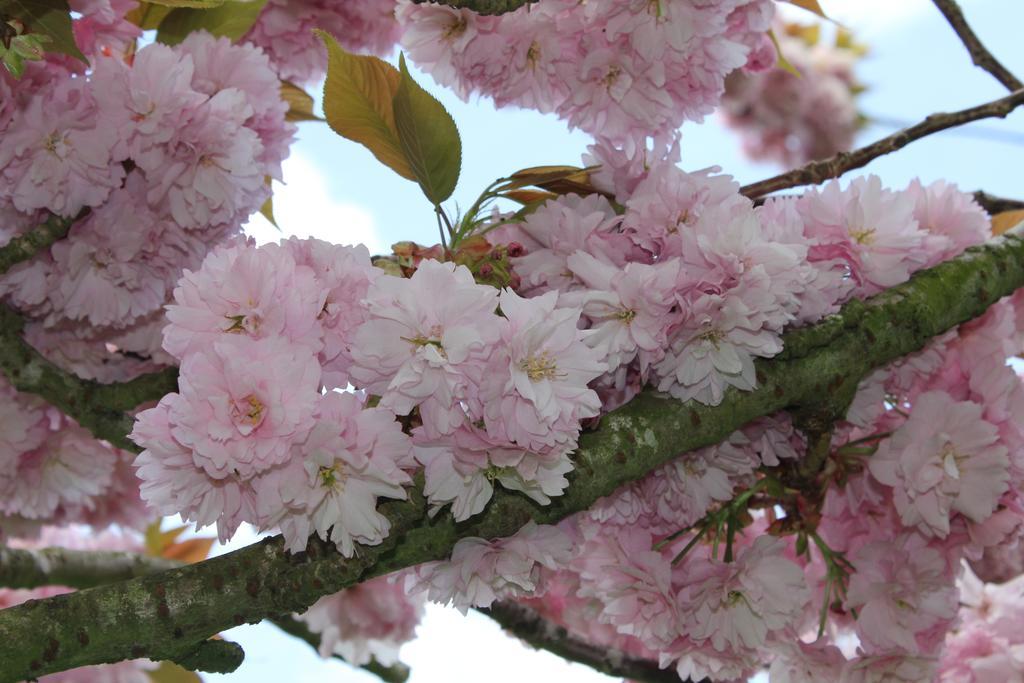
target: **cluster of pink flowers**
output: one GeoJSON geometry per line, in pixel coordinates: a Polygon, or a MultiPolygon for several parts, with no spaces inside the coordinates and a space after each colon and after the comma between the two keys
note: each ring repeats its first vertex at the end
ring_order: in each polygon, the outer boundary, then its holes
{"type": "Polygon", "coordinates": [[[222,539],[230,536],[241,522],[282,529],[291,549],[300,551],[313,530],[351,556],[355,543],[376,544],[388,535],[389,523],[374,507],[380,497],[404,499],[410,471],[425,467],[427,497],[436,508],[451,503],[458,520],[482,511],[495,481],[544,503],[563,492],[582,418],[597,416],[601,401],[587,385],[605,369],[578,329],[579,308],[555,308],[555,294],[528,300],[475,282],[466,267],[425,260],[411,278],[394,277],[372,267],[367,250],[294,239],[256,249],[244,242],[214,250],[197,272],[186,272],[167,314],[163,349],[180,361],[179,391],[139,415],[133,438],[146,450],[137,461],[144,499],[165,514],[180,513],[200,526],[216,522],[222,539]],[[415,410],[418,424],[408,437],[395,417],[415,410]],[[378,399],[368,408],[359,395],[339,392],[350,383],[378,399]]]}
{"type": "MultiPolygon", "coordinates": [[[[849,474],[830,489],[817,530],[829,556],[795,547],[795,536],[767,537],[775,516],[760,514],[733,538],[730,562],[712,542],[699,543],[703,520],[785,461],[801,458],[807,443],[785,414],[754,421],[721,444],[680,458],[557,527],[561,534],[547,533],[544,556],[509,540],[461,540],[450,561],[415,569],[408,586],[462,607],[524,596],[542,614],[586,639],[675,668],[682,678],[732,680],[750,675],[770,660],[780,680],[926,680],[936,669],[946,634],[958,615],[956,582],[961,560],[1018,537],[1021,506],[1016,493],[1024,483],[1017,460],[1024,455],[1024,431],[1009,417],[1024,412],[1024,385],[1004,361],[1024,348],[1011,301],[995,306],[985,318],[948,334],[922,353],[876,373],[862,385],[847,419],[836,428],[831,458],[849,474]],[[823,600],[832,604],[825,637],[815,640],[823,600]],[[856,652],[836,647],[844,633],[858,636],[856,652]],[[846,567],[841,591],[826,580],[836,567],[846,567]],[[856,445],[867,439],[873,454],[866,458],[856,445]],[[671,560],[693,542],[682,563],[671,560]]],[[[727,177],[681,171],[668,161],[649,161],[640,177],[617,172],[632,163],[598,147],[591,153],[610,162],[593,178],[625,211],[599,195],[553,199],[517,222],[503,223],[486,234],[494,242],[519,244],[511,261],[526,302],[557,296],[557,305],[580,307],[584,341],[608,367],[592,384],[602,398],[602,413],[628,400],[647,383],[684,400],[718,403],[728,385],[747,390],[757,385],[752,359],[778,354],[784,326],[815,322],[852,297],[865,298],[988,238],[988,217],[969,197],[943,182],[892,192],[870,177],[754,207],[727,177]]]]}
{"type": "Polygon", "coordinates": [[[838,28],[835,45],[819,41],[819,28],[776,23],[774,29],[781,53],[799,76],[779,66],[758,72],[747,70],[734,72],[727,77],[725,91],[721,101],[721,111],[728,126],[740,133],[745,152],[754,159],[776,161],[789,168],[851,149],[855,135],[863,120],[857,109],[855,98],[863,89],[854,75],[854,66],[864,49],[852,42],[845,31],[838,28]]]}
{"type": "MultiPolygon", "coordinates": [[[[133,462],[45,403],[0,386],[0,531],[16,537],[70,521],[138,526],[142,507],[216,529],[224,541],[244,523],[283,534],[288,551],[300,552],[315,534],[348,558],[392,533],[385,501],[403,500],[419,475],[431,514],[467,521],[483,511],[499,486],[544,505],[566,492],[581,431],[646,388],[711,406],[759,384],[754,362],[783,351],[783,330],[820,321],[849,300],[877,294],[989,237],[989,218],[969,196],[942,182],[892,191],[871,176],[754,206],[719,170],[680,171],[675,127],[712,111],[731,72],[771,66],[771,0],[632,2],[547,0],[498,17],[407,1],[268,3],[241,45],[196,32],[174,47],[155,44],[131,52],[140,31],[123,18],[132,1],[75,0],[74,32],[92,66],[59,56],[28,64],[20,84],[0,75],[0,228],[6,241],[52,216],[79,217],[68,238],[0,278],[0,295],[29,319],[26,340],[80,376],[113,382],[166,363],[180,366],[179,389],[138,413],[131,439],[144,450],[133,462]],[[495,214],[477,225],[508,268],[511,287],[497,289],[465,265],[425,257],[399,277],[374,266],[366,248],[292,239],[258,248],[238,235],[239,225],[265,200],[292,137],[278,78],[307,82],[323,73],[323,55],[308,28],[336,31],[351,49],[384,52],[399,34],[414,60],[459,92],[556,113],[600,138],[585,159],[595,193],[561,195],[516,216],[495,214]]],[[[586,640],[673,668],[683,678],[735,681],[769,664],[775,681],[1007,680],[1024,662],[1019,581],[988,587],[962,569],[966,560],[1008,578],[1021,572],[1002,556],[1024,536],[1024,383],[1005,362],[1024,351],[1024,296],[1019,295],[862,381],[845,419],[835,424],[817,491],[782,476],[806,454],[807,439],[787,413],[756,419],[718,445],[687,453],[557,525],[528,524],[508,539],[459,539],[451,556],[326,597],[302,616],[329,655],[388,664],[411,636],[426,598],[466,608],[517,599],[586,640]]],[[[816,143],[840,144],[814,117],[846,109],[830,96],[834,84],[801,90],[797,109],[762,127],[765,152],[817,156],[816,143]]],[[[769,114],[742,108],[743,116],[772,120],[770,96],[740,92],[769,114]]],[[[0,606],[64,589],[0,593],[0,606]]],[[[110,671],[110,680],[134,681],[141,669],[130,662],[110,671]]],[[[849,70],[825,69],[850,91],[849,70]]]]}
{"type": "Polygon", "coordinates": [[[281,166],[295,129],[284,118],[288,106],[279,98],[277,77],[261,50],[198,31],[173,48],[152,43],[127,58],[125,50],[142,32],[123,18],[135,3],[95,1],[72,4],[82,15],[74,21],[75,36],[91,61],[88,69],[75,59],[50,57],[30,64],[20,82],[0,74],[0,240],[5,241],[40,224],[50,214],[70,219],[88,212],[74,224],[68,237],[27,263],[20,264],[0,279],[0,294],[30,319],[28,335],[46,356],[81,375],[105,380],[122,379],[153,366],[137,359],[165,362],[170,359],[158,351],[162,309],[184,267],[196,267],[211,246],[238,232],[240,226],[269,196],[268,178],[281,178],[281,166]]]}
{"type": "MultiPolygon", "coordinates": [[[[242,241],[215,250],[176,288],[163,337],[163,349],[181,363],[180,390],[139,415],[133,438],[146,449],[136,461],[144,499],[161,512],[216,526],[225,539],[243,522],[283,532],[289,550],[303,550],[310,533],[333,541],[345,557],[387,538],[391,523],[376,507],[381,499],[404,499],[414,471],[422,468],[432,515],[448,505],[457,522],[481,513],[498,485],[545,504],[564,491],[582,423],[627,401],[647,384],[679,398],[717,405],[729,387],[755,388],[754,360],[779,353],[784,327],[817,321],[851,298],[871,296],[988,237],[988,217],[968,196],[942,183],[891,192],[872,176],[754,207],[727,176],[679,171],[671,149],[633,178],[621,152],[600,147],[590,153],[610,163],[592,179],[605,194],[559,196],[515,222],[498,215],[487,239],[507,245],[519,292],[477,283],[467,267],[425,258],[407,278],[373,268],[367,250],[294,239],[258,248],[242,241]]],[[[753,672],[775,652],[777,670],[831,670],[852,680],[885,671],[933,669],[957,611],[955,582],[961,561],[1017,534],[1024,466],[1012,464],[1024,453],[1024,434],[1009,417],[1024,410],[1024,386],[1003,361],[1022,347],[1013,306],[1004,302],[982,319],[934,342],[928,350],[869,377],[835,434],[833,456],[846,475],[829,490],[816,529],[825,554],[795,548],[794,537],[766,535],[775,517],[760,513],[730,541],[729,559],[698,539],[705,519],[781,464],[802,457],[806,442],[785,414],[755,421],[719,445],[683,456],[558,527],[529,525],[506,540],[461,539],[449,560],[421,565],[406,575],[406,589],[465,609],[503,599],[529,599],[545,614],[590,639],[675,667],[681,676],[729,681],[753,672]],[[843,654],[828,639],[812,641],[823,599],[833,604],[828,634],[856,633],[860,650],[843,654]],[[845,558],[842,594],[836,593],[837,556],[845,558]],[[868,460],[853,446],[866,440],[874,447],[868,460]],[[681,563],[671,558],[693,545],[681,563]]],[[[363,659],[401,639],[379,624],[344,625],[334,617],[340,597],[329,600],[308,618],[321,632],[367,632],[338,650],[363,659]]]]}
{"type": "Polygon", "coordinates": [[[475,92],[493,97],[498,106],[514,105],[555,113],[572,126],[622,144],[634,145],[637,139],[678,128],[686,120],[700,120],[715,109],[723,93],[725,76],[738,68],[763,69],[774,63],[775,51],[766,34],[774,14],[774,3],[768,0],[729,0],[721,3],[690,0],[638,1],[592,0],[582,4],[574,0],[545,0],[499,16],[480,16],[468,10],[400,0],[396,14],[403,29],[401,43],[415,63],[464,98],[475,92]]]}

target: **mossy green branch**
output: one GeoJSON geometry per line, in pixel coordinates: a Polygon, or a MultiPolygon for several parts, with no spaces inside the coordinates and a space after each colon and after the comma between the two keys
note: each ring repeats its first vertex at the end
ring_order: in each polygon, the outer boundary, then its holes
{"type": "MultiPolygon", "coordinates": [[[[84,589],[146,575],[185,565],[181,561],[131,552],[96,550],[78,550],[60,547],[29,549],[0,547],[0,588],[27,589],[56,585],[79,589],[84,589]]],[[[362,665],[354,665],[339,655],[333,655],[336,659],[374,674],[386,683],[405,683],[409,676],[409,668],[403,664],[384,665],[374,660],[362,665]]],[[[320,638],[303,622],[291,616],[269,619],[281,630],[308,643],[314,650],[319,650],[320,638]]]]}
{"type": "Polygon", "coordinates": [[[466,536],[499,537],[511,535],[529,520],[550,524],[591,506],[595,501],[687,451],[717,443],[750,420],[785,409],[797,411],[846,398],[845,388],[873,369],[922,348],[929,339],[982,314],[992,303],[1024,286],[1024,243],[1019,229],[915,276],[908,282],[864,302],[853,303],[835,317],[813,327],[786,335],[787,353],[757,364],[758,389],[746,392],[728,390],[721,405],[713,407],[661,397],[648,391],[604,417],[599,428],[582,435],[568,491],[545,507],[515,493],[500,491],[481,514],[457,524],[449,513],[427,518],[420,477],[405,501],[387,501],[378,508],[391,522],[391,535],[379,546],[358,548],[357,556],[345,560],[331,546],[313,538],[304,553],[287,555],[278,536],[222,556],[177,569],[0,610],[0,682],[13,681],[82,666],[144,656],[160,658],[174,643],[197,643],[230,626],[303,610],[319,598],[372,577],[423,562],[447,558],[457,540],[466,536]]]}
{"type": "Polygon", "coordinates": [[[45,358],[23,339],[22,333],[24,322],[20,316],[7,306],[0,304],[0,369],[15,389],[40,396],[76,420],[96,436],[124,449],[137,452],[138,448],[126,438],[132,428],[133,420],[128,411],[148,401],[155,401],[167,394],[177,390],[177,368],[171,368],[143,375],[131,381],[114,384],[105,384],[83,379],[63,370],[45,358]]]}
{"type": "Polygon", "coordinates": [[[50,246],[67,235],[76,218],[67,218],[51,215],[44,223],[30,231],[14,237],[0,249],[0,274],[6,273],[12,267],[31,258],[36,254],[50,246]]]}

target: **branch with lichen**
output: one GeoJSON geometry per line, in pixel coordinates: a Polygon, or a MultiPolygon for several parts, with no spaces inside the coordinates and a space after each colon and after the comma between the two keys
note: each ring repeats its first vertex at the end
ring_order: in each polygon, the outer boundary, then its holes
{"type": "MultiPolygon", "coordinates": [[[[232,626],[304,610],[321,597],[383,574],[428,561],[447,558],[460,537],[509,537],[530,520],[549,525],[592,506],[594,502],[683,453],[720,442],[752,419],[784,410],[800,410],[820,404],[847,383],[856,383],[873,369],[922,348],[929,339],[982,314],[992,303],[1024,286],[1024,243],[1020,226],[997,239],[969,250],[957,258],[918,273],[907,282],[863,302],[850,302],[837,314],[816,325],[786,333],[784,353],[756,364],[758,387],[750,391],[729,390],[718,407],[664,398],[649,390],[602,418],[600,427],[581,435],[567,492],[544,507],[515,492],[497,491],[484,512],[457,524],[448,512],[429,519],[419,474],[406,499],[382,502],[377,509],[390,520],[391,534],[378,546],[360,547],[353,558],[340,557],[333,545],[312,537],[304,553],[286,554],[280,537],[269,538],[248,547],[192,565],[0,610],[0,681],[15,681],[86,665],[119,661],[134,657],[164,658],[232,626]]],[[[10,337],[0,337],[0,354],[7,350],[10,337]]]]}
{"type": "Polygon", "coordinates": [[[660,668],[657,662],[636,658],[611,648],[593,645],[571,634],[564,628],[542,617],[530,607],[507,601],[501,601],[478,611],[494,620],[506,631],[536,649],[543,649],[569,660],[584,664],[595,670],[607,675],[643,683],[697,683],[689,679],[682,681],[674,670],[660,668]]]}
{"type": "MultiPolygon", "coordinates": [[[[123,551],[80,550],[58,547],[35,549],[23,549],[0,547],[0,588],[29,589],[47,586],[62,586],[78,589],[84,589],[137,577],[182,566],[182,561],[123,551]]],[[[353,665],[338,654],[333,657],[352,666],[357,666],[379,677],[386,683],[405,683],[409,675],[409,668],[401,663],[386,666],[373,660],[364,665],[353,665]]],[[[319,638],[306,624],[291,616],[268,619],[283,631],[306,642],[319,652],[319,638]]]]}
{"type": "Polygon", "coordinates": [[[414,4],[441,4],[457,9],[467,9],[482,15],[496,15],[514,12],[523,6],[533,4],[539,0],[412,0],[414,4]]]}
{"type": "Polygon", "coordinates": [[[171,368],[142,375],[128,382],[106,384],[82,379],[60,368],[45,358],[23,339],[24,319],[8,307],[0,303],[0,369],[13,387],[19,391],[38,395],[68,415],[74,418],[97,437],[121,448],[137,452],[138,448],[127,438],[134,422],[128,411],[146,402],[156,400],[167,394],[177,390],[177,368],[171,368]]]}
{"type": "Polygon", "coordinates": [[[25,233],[14,237],[0,248],[0,274],[5,273],[15,265],[27,260],[66,236],[77,218],[67,218],[51,215],[44,223],[25,233]]]}
{"type": "Polygon", "coordinates": [[[780,190],[802,186],[819,184],[842,175],[851,170],[863,167],[875,159],[898,150],[916,141],[938,132],[986,118],[1004,118],[1024,102],[1024,90],[1017,90],[1006,97],[974,107],[954,112],[931,114],[919,123],[898,131],[875,142],[850,152],[841,152],[831,157],[811,162],[803,166],[742,187],[740,192],[749,198],[755,199],[780,190]]]}

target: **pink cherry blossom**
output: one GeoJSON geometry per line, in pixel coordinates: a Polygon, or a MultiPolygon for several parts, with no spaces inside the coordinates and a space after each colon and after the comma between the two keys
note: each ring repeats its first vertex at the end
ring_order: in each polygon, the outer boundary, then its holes
{"type": "Polygon", "coordinates": [[[867,543],[849,558],[856,569],[851,577],[845,602],[846,608],[857,610],[857,632],[862,644],[869,653],[882,653],[895,649],[914,655],[934,653],[941,642],[941,637],[956,614],[956,590],[945,558],[920,535],[910,532],[892,540],[867,543]]]}
{"type": "Polygon", "coordinates": [[[607,369],[599,360],[599,354],[584,343],[586,333],[576,329],[581,311],[577,308],[558,308],[556,291],[526,300],[510,290],[503,290],[499,298],[499,305],[509,324],[503,331],[504,348],[494,358],[481,391],[485,410],[484,421],[492,438],[504,439],[523,448],[538,451],[550,449],[573,449],[579,430],[579,420],[599,414],[600,402],[596,393],[586,385],[607,369]]]}
{"type": "Polygon", "coordinates": [[[214,478],[234,476],[246,479],[290,459],[291,445],[302,441],[314,425],[313,411],[319,398],[319,365],[307,349],[293,347],[277,338],[254,340],[239,337],[221,340],[186,358],[182,364],[179,379],[180,392],[168,406],[175,440],[192,451],[194,462],[214,478]]]}
{"type": "Polygon", "coordinates": [[[169,394],[155,407],[138,413],[131,437],[143,450],[134,462],[141,485],[141,498],[155,511],[164,515],[180,514],[185,521],[194,522],[197,529],[216,523],[219,538],[223,543],[233,535],[242,522],[256,523],[258,519],[256,511],[256,495],[251,483],[233,473],[219,478],[212,477],[200,466],[194,463],[192,451],[178,442],[172,433],[171,410],[181,399],[177,394],[169,394]]]}
{"type": "Polygon", "coordinates": [[[337,654],[351,664],[362,665],[373,660],[388,667],[398,661],[398,650],[406,642],[412,640],[423,613],[423,596],[406,594],[402,582],[393,576],[384,576],[369,580],[338,593],[321,598],[298,618],[306,623],[312,631],[320,636],[320,655],[326,657],[337,654]]]}
{"type": "Polygon", "coordinates": [[[484,368],[505,325],[496,312],[498,291],[493,288],[475,283],[469,270],[464,266],[425,259],[410,279],[382,276],[371,284],[366,296],[370,319],[355,330],[352,340],[351,378],[359,386],[382,397],[381,404],[404,416],[419,405],[426,425],[435,433],[450,433],[461,421],[461,411],[454,403],[469,397],[480,384],[484,368]]]}
{"type": "Polygon", "coordinates": [[[318,316],[323,309],[325,292],[311,268],[297,265],[291,251],[274,244],[254,249],[244,243],[212,250],[196,273],[187,270],[174,291],[174,304],[167,307],[168,326],[164,329],[164,349],[179,359],[233,336],[254,339],[286,339],[293,344],[317,353],[322,345],[318,316]]]}
{"type": "Polygon", "coordinates": [[[540,455],[489,437],[487,433],[465,423],[449,435],[431,439],[420,430],[414,431],[414,451],[417,461],[424,466],[425,483],[424,492],[432,506],[432,513],[451,502],[454,520],[462,521],[483,510],[493,494],[495,482],[507,489],[521,492],[541,505],[549,505],[552,496],[560,496],[568,484],[564,475],[573,469],[572,463],[564,453],[540,455]]]}
{"type": "Polygon", "coordinates": [[[715,649],[723,650],[726,646],[739,649],[759,647],[765,643],[769,632],[792,626],[800,615],[808,596],[802,573],[798,567],[781,556],[783,544],[780,540],[761,535],[751,547],[740,552],[734,565],[694,562],[687,566],[685,585],[679,595],[679,607],[690,621],[687,630],[695,640],[710,638],[715,649]]]}
{"type": "Polygon", "coordinates": [[[852,277],[858,282],[858,295],[868,296],[905,281],[912,272],[922,267],[926,261],[925,249],[927,234],[920,229],[914,215],[914,202],[911,196],[883,189],[877,175],[853,180],[846,190],[841,190],[838,181],[831,181],[821,190],[808,192],[798,201],[798,208],[808,224],[808,234],[816,239],[818,244],[811,248],[810,260],[841,258],[848,263],[852,277]]]}
{"type": "Polygon", "coordinates": [[[391,522],[375,508],[379,498],[406,499],[405,485],[412,481],[401,468],[411,466],[410,441],[390,412],[382,408],[364,408],[362,400],[355,395],[329,392],[320,400],[315,424],[305,440],[296,440],[295,454],[282,471],[268,473],[256,486],[265,526],[280,525],[288,548],[292,553],[304,550],[311,532],[335,543],[343,556],[352,557],[356,544],[377,545],[387,536],[391,522]]]}
{"type": "Polygon", "coordinates": [[[114,126],[100,125],[96,103],[84,81],[68,79],[35,94],[15,116],[0,143],[0,180],[6,188],[14,207],[21,211],[44,209],[65,217],[73,217],[84,207],[95,207],[105,201],[111,191],[120,185],[125,172],[113,155],[117,136],[114,126]]]}
{"type": "Polygon", "coordinates": [[[530,521],[513,536],[492,541],[472,537],[462,538],[455,545],[450,560],[443,562],[432,562],[417,566],[407,578],[406,589],[413,592],[425,591],[429,600],[453,605],[465,614],[469,606],[486,607],[498,599],[534,594],[544,590],[540,580],[542,567],[553,570],[563,567],[571,560],[572,544],[570,538],[555,526],[541,526],[530,521]]]}
{"type": "Polygon", "coordinates": [[[1009,480],[1007,450],[998,441],[998,431],[995,426],[981,419],[982,407],[974,402],[957,402],[944,392],[928,392],[916,398],[910,419],[888,440],[882,443],[868,464],[871,474],[882,483],[894,487],[894,502],[905,525],[915,527],[924,535],[944,537],[949,533],[951,516],[958,512],[977,524],[983,522],[994,510],[1000,495],[1005,491],[1009,480]]]}
{"type": "Polygon", "coordinates": [[[322,306],[317,318],[323,333],[323,346],[319,356],[323,371],[322,379],[327,386],[342,388],[349,382],[349,369],[352,363],[352,339],[355,329],[369,318],[369,312],[363,301],[371,283],[383,272],[371,265],[369,251],[362,244],[352,247],[332,244],[316,239],[300,240],[293,238],[282,243],[282,247],[290,251],[297,265],[311,268],[321,289],[324,293],[322,306]]]}

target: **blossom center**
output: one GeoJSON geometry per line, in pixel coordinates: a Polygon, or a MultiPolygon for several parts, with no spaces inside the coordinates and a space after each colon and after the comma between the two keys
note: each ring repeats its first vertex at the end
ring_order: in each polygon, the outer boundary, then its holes
{"type": "Polygon", "coordinates": [[[535,39],[531,44],[527,51],[526,57],[527,65],[531,71],[535,70],[540,57],[540,47],[537,41],[535,39]]]}
{"type": "Polygon", "coordinates": [[[466,31],[467,23],[464,18],[461,17],[446,28],[443,34],[443,38],[446,40],[451,40],[462,35],[466,31]]]}
{"type": "Polygon", "coordinates": [[[939,456],[943,469],[948,477],[959,480],[960,466],[966,456],[960,453],[952,442],[948,440],[945,434],[940,434],[940,437],[944,442],[939,452],[939,456]]]}
{"type": "Polygon", "coordinates": [[[59,149],[66,143],[66,141],[59,131],[55,131],[44,139],[44,147],[46,151],[62,159],[59,149]]]}
{"type": "Polygon", "coordinates": [[[432,346],[436,348],[442,357],[446,357],[446,353],[441,340],[443,332],[440,325],[435,325],[430,328],[426,334],[420,333],[413,337],[401,337],[401,339],[410,343],[417,349],[432,346]]]}
{"type": "Polygon", "coordinates": [[[850,229],[849,232],[850,237],[857,243],[863,245],[870,245],[874,243],[876,231],[874,228],[861,228],[857,229],[850,229]]]}
{"type": "Polygon", "coordinates": [[[137,123],[147,119],[153,114],[156,109],[156,103],[150,103],[147,111],[143,112],[139,111],[132,115],[131,118],[133,121],[137,123]]]}
{"type": "Polygon", "coordinates": [[[223,330],[224,332],[233,334],[256,333],[259,329],[262,321],[260,316],[256,314],[239,314],[237,315],[227,315],[223,316],[230,322],[230,326],[223,330]]]}
{"type": "Polygon", "coordinates": [[[631,309],[626,310],[622,310],[617,313],[617,318],[621,320],[627,326],[631,324],[636,317],[636,311],[631,309]]]}
{"type": "Polygon", "coordinates": [[[555,359],[551,355],[548,351],[543,351],[539,354],[531,355],[519,362],[519,369],[526,373],[529,379],[535,382],[543,380],[554,380],[560,377],[555,359]]]}
{"type": "Polygon", "coordinates": [[[232,408],[232,416],[236,424],[240,427],[246,428],[246,433],[259,426],[265,417],[265,406],[259,398],[253,394],[249,395],[235,402],[232,408]]]}
{"type": "Polygon", "coordinates": [[[741,591],[735,590],[729,590],[726,596],[726,603],[728,607],[733,607],[741,602],[745,601],[745,596],[741,591]]]}
{"type": "Polygon", "coordinates": [[[726,337],[725,333],[716,328],[708,328],[699,334],[697,338],[699,340],[711,344],[716,350],[720,348],[720,344],[726,337]]]}
{"type": "Polygon", "coordinates": [[[602,78],[601,83],[609,90],[615,85],[621,75],[622,71],[621,67],[617,65],[611,65],[608,69],[604,77],[602,78]]]}
{"type": "Polygon", "coordinates": [[[338,492],[343,492],[348,476],[342,463],[336,462],[333,466],[320,466],[317,473],[317,477],[322,487],[338,492]]]}

